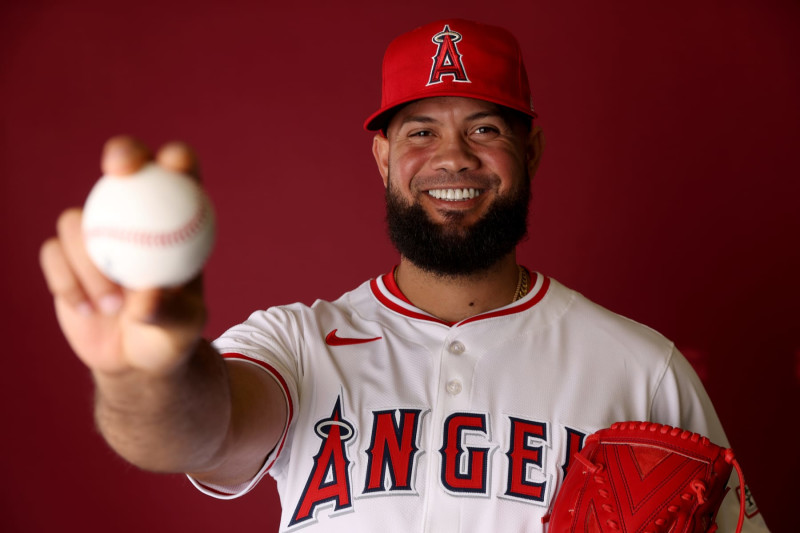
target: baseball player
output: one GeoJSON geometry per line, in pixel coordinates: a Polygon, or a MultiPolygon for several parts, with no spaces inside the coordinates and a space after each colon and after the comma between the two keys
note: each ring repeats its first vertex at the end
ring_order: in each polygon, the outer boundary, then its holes
{"type": "MultiPolygon", "coordinates": [[[[100,275],[85,258],[77,228],[80,214],[71,210],[61,217],[59,236],[44,245],[41,260],[64,332],[96,379],[98,424],[112,448],[143,469],[188,473],[194,486],[217,498],[235,498],[251,490],[266,473],[276,478],[282,506],[280,531],[544,531],[554,497],[588,435],[621,420],[644,420],[680,427],[727,447],[727,439],[701,382],[673,344],[654,331],[606,310],[549,277],[516,264],[515,246],[525,234],[530,185],[544,146],[517,40],[503,29],[453,18],[425,25],[392,41],[384,56],[382,105],[364,124],[376,133],[372,150],[386,188],[388,231],[401,256],[398,265],[331,302],[286,305],[256,312],[212,343],[199,338],[205,309],[197,282],[173,291],[124,291],[100,275]]],[[[119,172],[132,172],[148,158],[145,148],[128,139],[113,139],[106,148],[103,165],[119,172]]],[[[739,513],[737,494],[744,489],[734,480],[717,518],[721,531],[732,531],[739,513]]],[[[186,147],[171,144],[156,157],[163,166],[189,171],[195,163],[186,147]]],[[[744,531],[768,531],[757,509],[749,506],[744,531]]]]}

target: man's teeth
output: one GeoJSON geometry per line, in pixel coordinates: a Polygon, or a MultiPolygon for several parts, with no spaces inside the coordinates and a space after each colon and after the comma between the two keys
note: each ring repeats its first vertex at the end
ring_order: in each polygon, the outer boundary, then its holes
{"type": "Polygon", "coordinates": [[[480,191],[473,188],[465,188],[463,189],[437,189],[428,191],[429,195],[437,199],[451,201],[468,200],[476,197],[480,195],[480,191]]]}

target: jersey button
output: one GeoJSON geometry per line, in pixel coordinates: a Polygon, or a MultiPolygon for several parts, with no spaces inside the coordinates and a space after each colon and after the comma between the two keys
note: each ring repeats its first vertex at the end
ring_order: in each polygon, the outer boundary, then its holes
{"type": "Polygon", "coordinates": [[[464,344],[459,341],[453,341],[448,347],[448,349],[452,354],[459,355],[464,353],[466,349],[464,344]]]}
{"type": "Polygon", "coordinates": [[[455,378],[447,383],[446,388],[448,394],[453,395],[458,395],[462,390],[462,385],[460,381],[455,378]]]}

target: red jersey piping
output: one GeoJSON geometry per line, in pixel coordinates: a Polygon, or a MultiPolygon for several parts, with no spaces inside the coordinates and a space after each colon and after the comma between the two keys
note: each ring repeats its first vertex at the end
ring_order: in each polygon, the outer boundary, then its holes
{"type": "MultiPolygon", "coordinates": [[[[276,447],[276,452],[272,461],[268,464],[260,469],[257,477],[246,484],[252,486],[265,475],[268,470],[272,467],[279,456],[285,443],[289,427],[293,418],[293,405],[287,384],[283,377],[274,367],[263,361],[251,357],[236,353],[223,353],[222,358],[229,360],[244,360],[255,364],[267,371],[278,381],[287,399],[287,404],[288,410],[287,417],[287,421],[280,441],[276,447]]],[[[207,491],[226,496],[231,496],[232,493],[224,492],[194,480],[207,491]]]]}
{"type": "Polygon", "coordinates": [[[544,298],[550,286],[550,279],[546,276],[542,276],[536,273],[529,271],[533,288],[541,276],[543,282],[536,293],[522,300],[520,304],[474,316],[457,323],[442,320],[418,310],[410,309],[413,305],[400,290],[395,281],[393,271],[383,275],[380,279],[387,292],[394,298],[410,307],[404,306],[395,301],[382,291],[377,279],[373,279],[370,283],[373,294],[384,306],[407,317],[425,320],[445,325],[449,327],[466,324],[480,320],[508,315],[528,310],[544,298]]]}

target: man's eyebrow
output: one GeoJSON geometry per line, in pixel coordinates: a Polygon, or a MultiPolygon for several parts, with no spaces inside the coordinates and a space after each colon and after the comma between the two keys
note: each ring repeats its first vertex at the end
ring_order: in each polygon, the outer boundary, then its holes
{"type": "Polygon", "coordinates": [[[467,119],[469,121],[474,121],[489,118],[498,118],[502,120],[507,122],[506,116],[499,111],[495,110],[486,110],[484,111],[479,111],[468,116],[467,119]]]}
{"type": "Polygon", "coordinates": [[[406,124],[411,123],[432,124],[438,122],[434,118],[424,115],[410,115],[401,120],[401,126],[406,124]]]}
{"type": "MultiPolygon", "coordinates": [[[[505,115],[499,111],[495,110],[480,110],[466,117],[466,121],[474,121],[489,118],[498,118],[505,121],[506,119],[505,115]]],[[[438,123],[438,120],[428,115],[410,115],[401,120],[401,125],[412,123],[431,124],[438,123]]]]}

